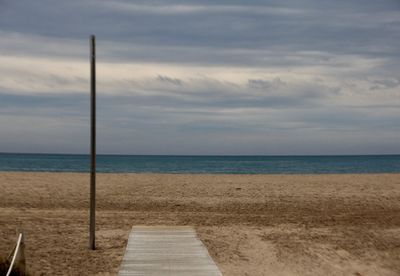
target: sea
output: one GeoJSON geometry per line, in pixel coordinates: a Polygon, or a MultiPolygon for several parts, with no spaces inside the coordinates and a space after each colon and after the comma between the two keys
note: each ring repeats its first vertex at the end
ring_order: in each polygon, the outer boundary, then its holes
{"type": "MultiPolygon", "coordinates": [[[[400,155],[367,155],[325,156],[183,156],[161,155],[97,155],[96,164],[96,171],[103,173],[173,173],[177,174],[186,173],[235,174],[321,174],[328,173],[337,174],[360,173],[400,173],[400,155]]],[[[12,153],[0,153],[0,171],[7,172],[17,171],[32,172],[90,172],[90,156],[75,154],[34,154],[12,153]]]]}

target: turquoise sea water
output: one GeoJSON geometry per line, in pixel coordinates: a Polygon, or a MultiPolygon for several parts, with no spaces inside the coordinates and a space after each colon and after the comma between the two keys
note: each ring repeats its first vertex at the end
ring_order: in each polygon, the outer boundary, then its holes
{"type": "MultiPolygon", "coordinates": [[[[400,173],[400,155],[373,155],[351,156],[157,156],[135,155],[97,155],[97,172],[131,172],[142,173],[146,172],[157,173],[215,173],[276,174],[351,173],[400,173]]],[[[89,172],[89,155],[48,154],[18,154],[0,153],[0,171],[21,171],[44,172],[89,172]]]]}

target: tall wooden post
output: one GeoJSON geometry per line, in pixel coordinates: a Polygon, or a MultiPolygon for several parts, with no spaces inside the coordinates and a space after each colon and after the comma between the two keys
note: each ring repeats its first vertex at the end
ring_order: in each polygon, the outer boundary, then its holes
{"type": "Polygon", "coordinates": [[[91,157],[90,180],[90,223],[89,248],[95,251],[95,218],[96,196],[96,68],[95,61],[96,63],[95,44],[95,37],[93,34],[90,39],[91,57],[91,157]]]}

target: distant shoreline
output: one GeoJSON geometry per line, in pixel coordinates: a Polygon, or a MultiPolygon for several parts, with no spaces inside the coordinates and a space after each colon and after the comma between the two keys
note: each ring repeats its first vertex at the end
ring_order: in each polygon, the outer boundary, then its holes
{"type": "MultiPolygon", "coordinates": [[[[133,175],[142,176],[207,176],[213,176],[217,177],[222,176],[233,176],[231,177],[240,176],[253,176],[257,177],[258,176],[262,177],[263,176],[267,177],[269,176],[273,177],[277,176],[286,177],[298,177],[339,176],[372,176],[379,175],[383,176],[386,175],[390,176],[399,175],[400,178],[400,172],[380,172],[376,173],[372,172],[360,173],[235,173],[172,173],[150,172],[96,172],[97,175],[120,175],[135,176],[133,175]]],[[[87,175],[89,176],[90,172],[57,171],[0,171],[0,175],[4,175],[6,174],[13,175],[13,174],[17,175],[21,174],[32,175],[38,174],[39,175],[43,174],[56,175],[60,174],[71,175],[77,175],[82,176],[87,175]]]]}

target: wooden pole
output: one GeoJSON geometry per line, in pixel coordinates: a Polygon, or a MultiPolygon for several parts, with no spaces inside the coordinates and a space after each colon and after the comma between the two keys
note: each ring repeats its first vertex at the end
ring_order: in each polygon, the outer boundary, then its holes
{"type": "Polygon", "coordinates": [[[95,200],[96,192],[96,68],[95,61],[96,63],[95,42],[95,37],[93,34],[90,39],[91,51],[91,157],[90,180],[90,224],[89,247],[90,249],[95,250],[95,216],[96,198],[95,200]]]}

